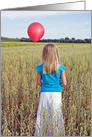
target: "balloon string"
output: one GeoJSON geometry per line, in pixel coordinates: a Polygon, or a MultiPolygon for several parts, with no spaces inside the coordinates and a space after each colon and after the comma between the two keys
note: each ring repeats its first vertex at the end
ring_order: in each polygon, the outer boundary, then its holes
{"type": "Polygon", "coordinates": [[[27,49],[35,43],[34,41],[33,43],[26,48],[25,48],[23,52],[22,51],[21,59],[17,60],[20,61],[21,61],[22,57],[23,59],[23,54],[26,50],[27,49]]]}

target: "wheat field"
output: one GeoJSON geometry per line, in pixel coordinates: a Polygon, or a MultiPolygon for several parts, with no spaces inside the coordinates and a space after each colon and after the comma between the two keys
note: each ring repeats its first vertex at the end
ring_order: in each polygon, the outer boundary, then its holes
{"type": "MultiPolygon", "coordinates": [[[[36,43],[32,46],[31,46],[24,52],[23,57],[21,61],[17,61],[20,59],[21,55],[27,46],[31,44],[32,43],[1,43],[1,135],[4,136],[34,136],[35,128],[35,124],[37,116],[37,112],[40,96],[40,86],[37,85],[36,80],[37,75],[36,66],[40,64],[41,60],[42,50],[45,43],[36,43]]],[[[74,43],[69,44],[55,43],[59,49],[60,57],[62,65],[66,66],[66,71],[65,69],[66,75],[67,83],[66,87],[63,87],[62,92],[62,105],[63,103],[62,109],[64,121],[65,132],[66,136],[90,136],[91,134],[91,44],[72,44],[74,43]]]]}

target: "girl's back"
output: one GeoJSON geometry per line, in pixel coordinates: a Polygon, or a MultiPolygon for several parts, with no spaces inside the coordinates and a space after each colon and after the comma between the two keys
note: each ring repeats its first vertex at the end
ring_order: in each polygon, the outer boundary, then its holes
{"type": "Polygon", "coordinates": [[[39,74],[40,72],[41,76],[41,82],[42,80],[41,84],[42,82],[41,87],[41,91],[39,92],[62,92],[62,87],[61,83],[62,77],[61,79],[61,74],[65,69],[66,67],[62,65],[59,63],[59,66],[58,71],[56,74],[55,72],[50,74],[43,74],[43,64],[38,65],[36,68],[39,74]]]}

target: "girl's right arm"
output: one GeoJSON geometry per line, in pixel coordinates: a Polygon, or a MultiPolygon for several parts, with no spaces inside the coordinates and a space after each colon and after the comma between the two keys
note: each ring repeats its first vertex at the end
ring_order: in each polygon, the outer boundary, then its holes
{"type": "Polygon", "coordinates": [[[62,86],[66,86],[67,83],[65,73],[65,69],[61,74],[62,82],[62,86]]]}
{"type": "Polygon", "coordinates": [[[41,74],[37,72],[37,83],[40,87],[42,85],[41,80],[41,74]]]}

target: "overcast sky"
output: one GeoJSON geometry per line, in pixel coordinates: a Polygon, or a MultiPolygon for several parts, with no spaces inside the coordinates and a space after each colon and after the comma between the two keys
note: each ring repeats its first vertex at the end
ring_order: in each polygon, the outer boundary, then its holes
{"type": "Polygon", "coordinates": [[[5,37],[14,38],[18,37],[19,38],[24,37],[28,38],[27,31],[28,26],[32,23],[34,22],[38,22],[42,24],[44,26],[45,32],[45,33],[42,39],[44,38],[48,39],[63,38],[68,37],[70,38],[75,37],[76,39],[80,39],[91,38],[91,12],[89,11],[1,11],[1,36],[5,37]]]}

